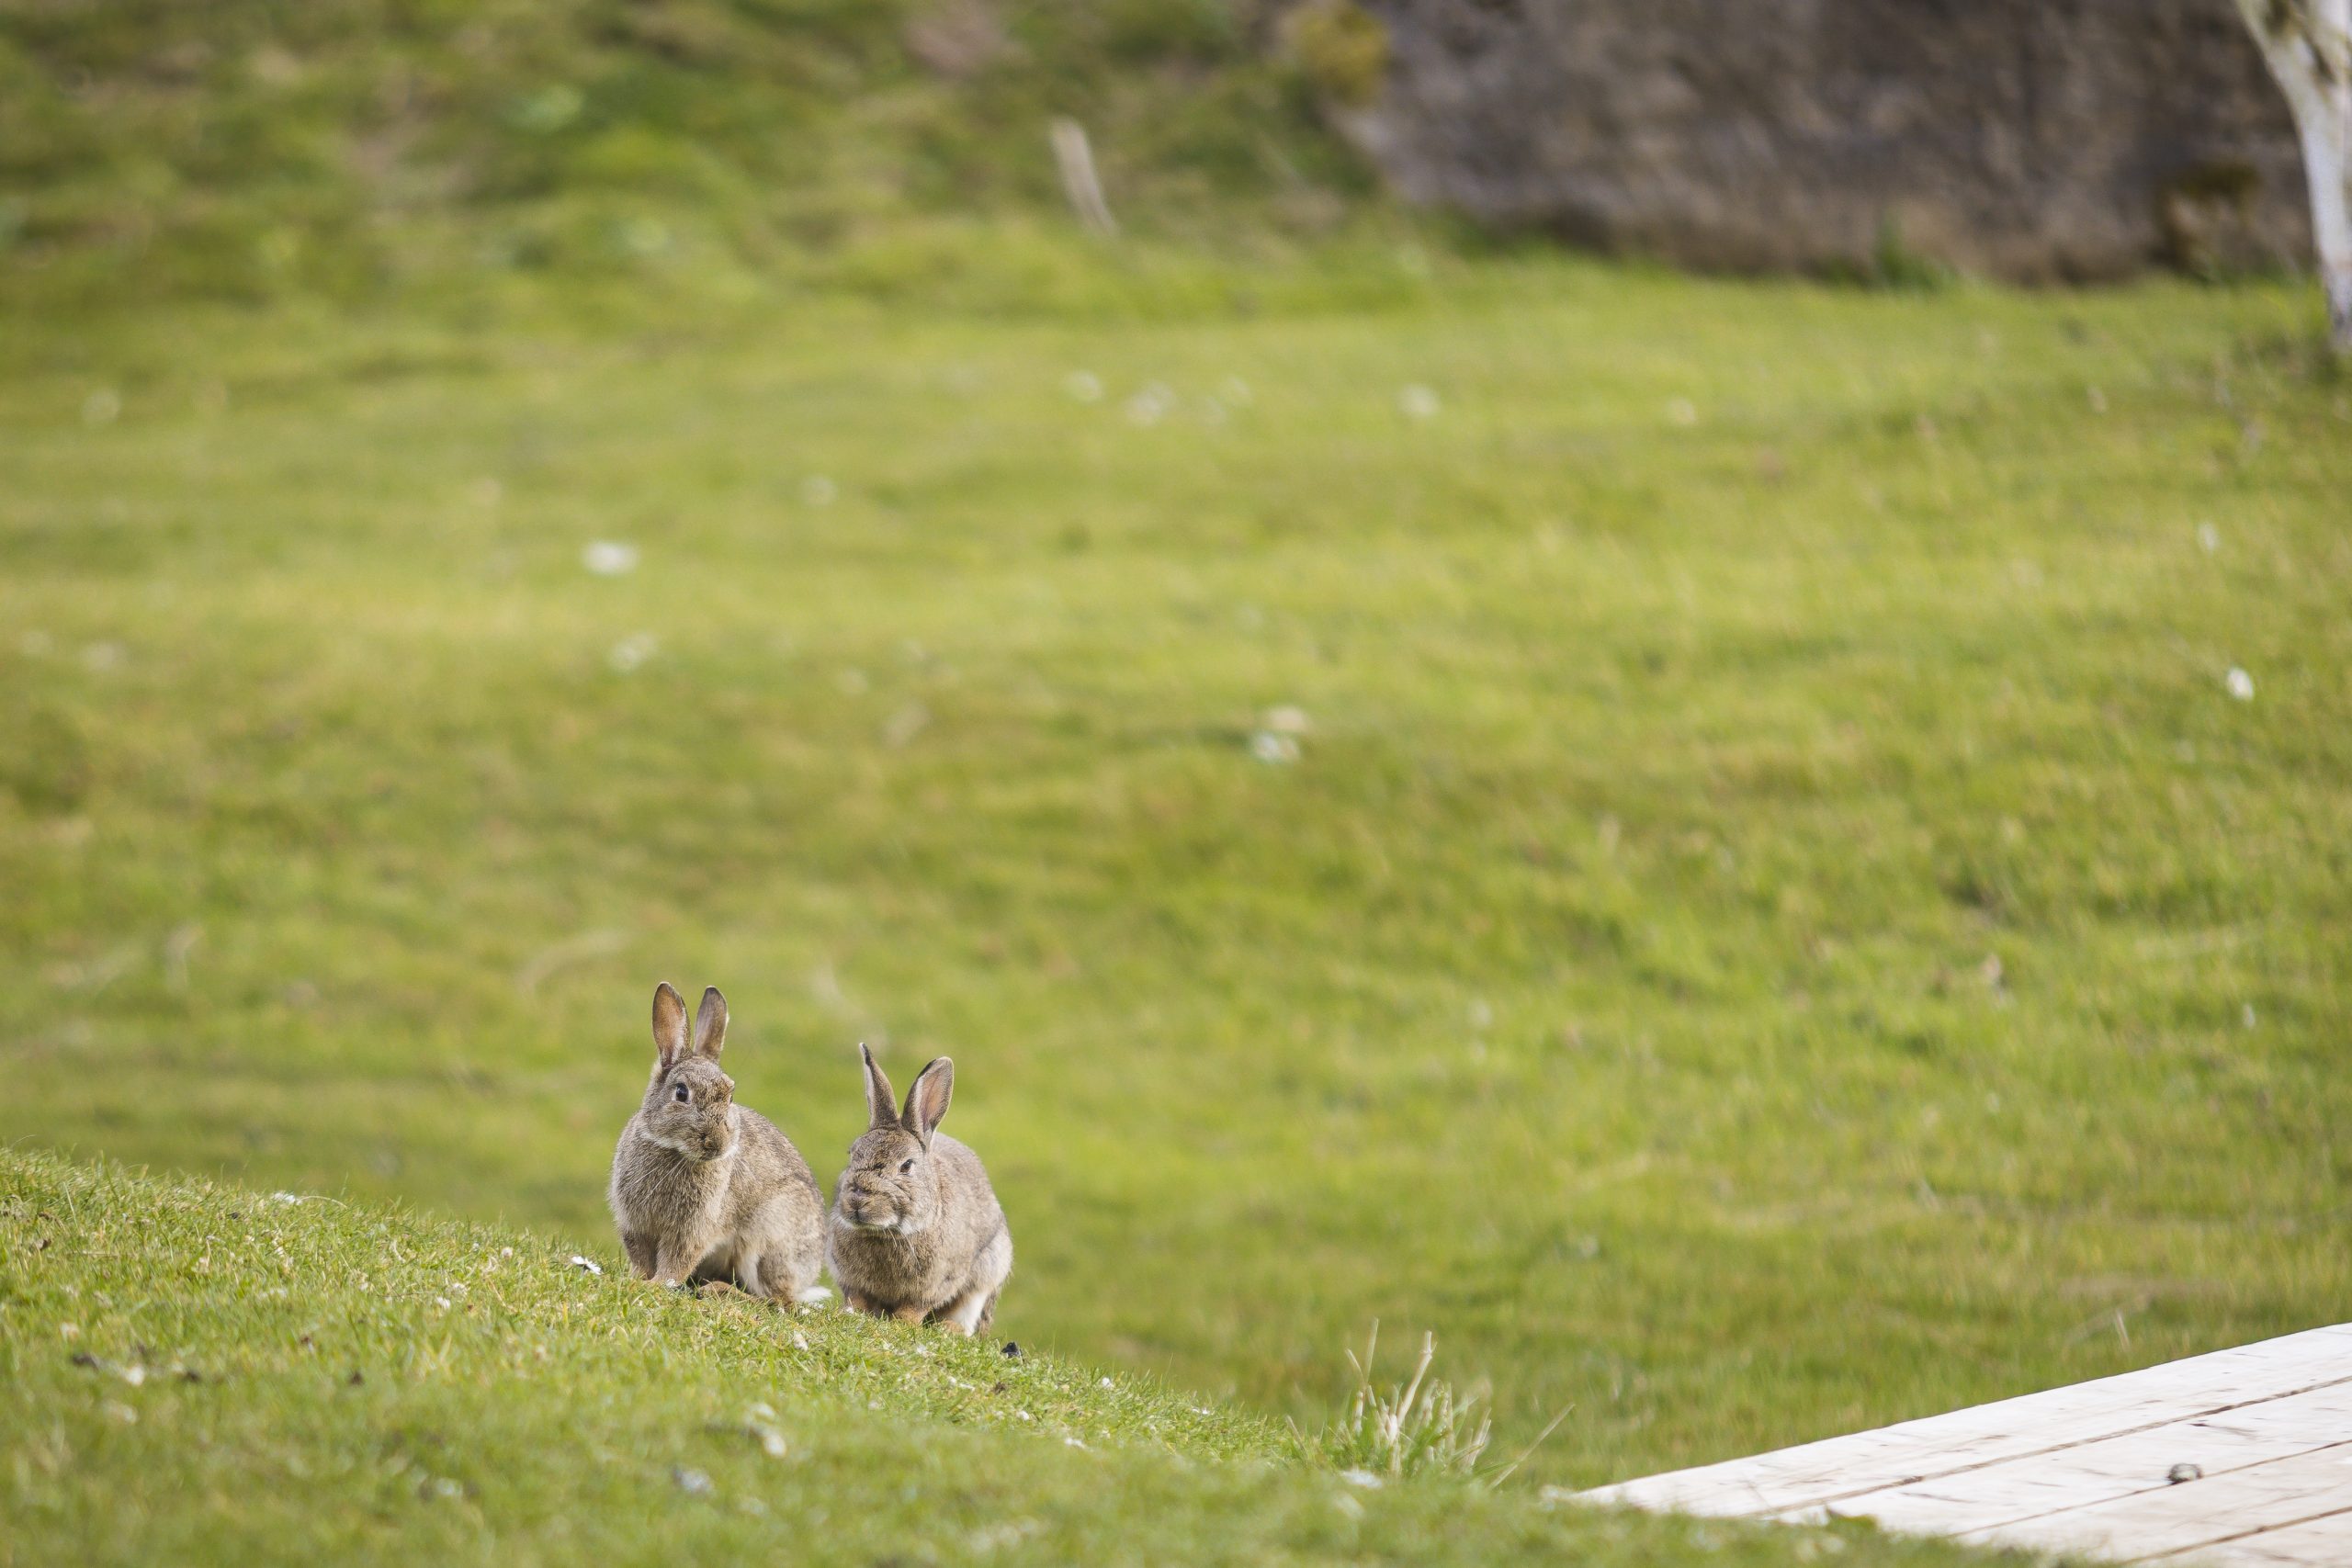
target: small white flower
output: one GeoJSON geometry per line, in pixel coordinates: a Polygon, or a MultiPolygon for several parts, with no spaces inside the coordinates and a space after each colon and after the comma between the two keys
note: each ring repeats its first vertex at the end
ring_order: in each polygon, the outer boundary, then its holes
{"type": "Polygon", "coordinates": [[[1065,1445],[1076,1449],[1083,1450],[1087,1447],[1082,1440],[1073,1436],[1065,1436],[1063,1439],[1065,1445]]]}
{"type": "Polygon", "coordinates": [[[601,1275],[604,1271],[600,1265],[592,1259],[582,1255],[572,1255],[568,1260],[570,1266],[582,1270],[591,1275],[601,1275]]]}
{"type": "Polygon", "coordinates": [[[1359,1469],[1350,1469],[1340,1472],[1340,1479],[1359,1488],[1371,1489],[1380,1488],[1384,1483],[1381,1478],[1369,1471],[1359,1469]]]}
{"type": "Polygon", "coordinates": [[[2220,545],[2220,532],[2211,521],[2199,523],[2196,532],[2197,540],[2203,551],[2209,555],[2216,552],[2220,545]]]}
{"type": "Polygon", "coordinates": [[[1107,1390],[1114,1387],[1113,1380],[1107,1376],[1100,1377],[1099,1382],[1101,1387],[1107,1390]]]}
{"type": "Polygon", "coordinates": [[[631,635],[615,645],[608,653],[607,660],[610,667],[617,672],[628,673],[640,667],[658,649],[658,640],[652,634],[640,632],[631,635]]]}
{"type": "Polygon", "coordinates": [[[2254,682],[2249,673],[2242,668],[2233,667],[2229,670],[2225,678],[2225,687],[2230,696],[2241,702],[2251,702],[2255,694],[2254,682]]]}
{"type": "Polygon", "coordinates": [[[1103,384],[1098,377],[1088,370],[1075,370],[1064,378],[1063,387],[1068,395],[1080,402],[1091,404],[1100,402],[1104,394],[1103,384]]]}
{"type": "Polygon", "coordinates": [[[452,1304],[447,1297],[433,1297],[435,1305],[441,1310],[448,1310],[452,1304]]]}
{"type": "Polygon", "coordinates": [[[1250,747],[1251,754],[1259,761],[1270,765],[1284,765],[1296,762],[1300,754],[1296,740],[1290,736],[1261,729],[1253,735],[1250,747]]]}
{"type": "Polygon", "coordinates": [[[607,577],[625,575],[634,570],[639,562],[639,551],[635,546],[619,541],[601,540],[592,542],[583,548],[582,558],[584,568],[593,574],[607,577]]]}
{"type": "Polygon", "coordinates": [[[272,1194],[272,1201],[285,1205],[297,1205],[305,1201],[301,1196],[287,1191],[279,1191],[272,1194]]]}
{"type": "Polygon", "coordinates": [[[1035,1520],[1017,1519],[989,1526],[974,1532],[969,1539],[975,1551],[989,1552],[1016,1544],[1040,1529],[1035,1520]]]}
{"type": "Polygon", "coordinates": [[[802,500],[810,506],[820,507],[830,505],[839,497],[839,488],[831,478],[821,475],[813,475],[804,479],[801,489],[802,500]]]}
{"type": "Polygon", "coordinates": [[[1152,382],[1128,399],[1125,406],[1125,412],[1130,423],[1146,427],[1156,424],[1175,403],[1175,393],[1163,383],[1152,382]]]}
{"type": "Polygon", "coordinates": [[[1441,404],[1438,394],[1430,388],[1419,384],[1411,384],[1403,388],[1398,396],[1398,408],[1408,417],[1419,420],[1426,420],[1433,417],[1440,412],[1441,404]]]}

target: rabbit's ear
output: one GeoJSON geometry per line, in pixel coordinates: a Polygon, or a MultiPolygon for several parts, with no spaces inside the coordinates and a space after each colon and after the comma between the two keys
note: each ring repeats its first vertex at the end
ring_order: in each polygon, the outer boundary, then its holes
{"type": "Polygon", "coordinates": [[[948,1110],[952,1093],[954,1069],[951,1058],[941,1056],[927,1064],[910,1089],[899,1122],[906,1131],[914,1134],[928,1147],[935,1130],[948,1110]]]}
{"type": "Polygon", "coordinates": [[[869,1048],[861,1042],[860,1049],[864,1063],[871,1127],[895,1126],[899,1121],[893,1089],[887,1077],[876,1062],[869,1048]]]}
{"type": "Polygon", "coordinates": [[[716,1060],[723,1050],[728,1022],[728,1012],[725,998],[716,987],[706,988],[695,1021],[693,1047],[695,1054],[716,1060]]]}
{"type": "Polygon", "coordinates": [[[662,982],[657,988],[652,1010],[652,1030],[662,1067],[665,1070],[674,1066],[685,1051],[687,1043],[686,1017],[684,1002],[678,992],[668,982],[662,982]]]}

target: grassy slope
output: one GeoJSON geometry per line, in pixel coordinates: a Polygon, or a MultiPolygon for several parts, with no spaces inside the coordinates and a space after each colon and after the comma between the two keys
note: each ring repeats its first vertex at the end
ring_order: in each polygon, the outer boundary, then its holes
{"type": "Polygon", "coordinates": [[[1507,1446],[1575,1403],[1533,1476],[1585,1483],[2075,1379],[2340,1316],[2349,1259],[2341,1160],[2347,819],[2346,396],[2277,345],[2308,310],[2301,295],[2158,287],[2098,298],[1894,297],[1703,284],[1564,265],[1442,268],[1423,306],[1154,325],[638,305],[632,326],[184,312],[28,325],[7,350],[0,715],[12,735],[0,823],[0,1025],[11,1072],[0,1134],[366,1199],[392,1195],[599,1237],[602,1166],[640,1082],[650,981],[728,987],[737,1077],[830,1174],[860,1114],[851,1043],[871,1037],[899,1071],[950,1049],[962,1066],[953,1124],[991,1157],[1021,1237],[1007,1332],[1283,1411],[1329,1408],[1339,1347],[1371,1320],[1438,1330],[1454,1372],[1496,1379],[1507,1446]],[[1295,766],[1253,761],[1252,727],[1283,703],[1312,716],[1295,766]],[[644,564],[619,580],[581,570],[590,539],[635,540],[644,564]],[[1406,384],[1436,390],[1435,418],[1400,412],[1406,384]],[[643,633],[659,646],[628,672],[610,651],[643,633]]]}
{"type": "Polygon", "coordinates": [[[1001,296],[1077,276],[1033,230],[1062,209],[1045,129],[1053,115],[1075,115],[1091,128],[1105,186],[1129,233],[1262,257],[1386,224],[1366,209],[1368,175],[1321,130],[1307,85],[1273,53],[1259,8],[1216,0],[220,0],[198,9],[165,0],[0,6],[0,302],[332,294],[347,299],[440,288],[483,275],[790,280],[891,296],[961,288],[1001,296]]]}
{"type": "MultiPolygon", "coordinates": [[[[1293,1461],[1276,1427],[1230,1410],[1203,1411],[1159,1388],[893,1325],[677,1297],[569,1266],[564,1248],[526,1235],[311,1200],[151,1179],[9,1151],[0,1160],[0,1563],[275,1561],[643,1562],[786,1551],[795,1562],[1487,1562],[1519,1558],[1607,1563],[1811,1562],[1837,1539],[1611,1517],[1437,1482],[1364,1491],[1293,1461]]],[[[1944,1550],[1871,1540],[1854,1561],[1923,1564],[1961,1560],[1944,1550]]]]}

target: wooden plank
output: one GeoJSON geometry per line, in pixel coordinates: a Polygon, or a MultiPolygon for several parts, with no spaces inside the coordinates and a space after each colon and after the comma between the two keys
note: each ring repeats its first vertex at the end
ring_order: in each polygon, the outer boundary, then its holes
{"type": "Polygon", "coordinates": [[[2176,1422],[2027,1458],[2007,1461],[1926,1481],[1774,1515],[1783,1522],[1815,1522],[1828,1514],[1871,1517],[1888,1529],[1931,1534],[1999,1526],[2110,1499],[2165,1490],[2174,1465],[2194,1464],[2207,1482],[2235,1470],[2352,1441],[2352,1382],[2252,1404],[2216,1416],[2176,1422]]]}
{"type": "Polygon", "coordinates": [[[2194,1551],[2352,1511],[2352,1442],[2241,1469],[2223,1475],[2150,1493],[2106,1500],[2016,1523],[1960,1532],[1955,1539],[1971,1543],[2076,1551],[2132,1563],[2194,1551]]]}
{"type": "Polygon", "coordinates": [[[2255,1534],[2175,1559],[2155,1560],[2187,1568],[2193,1562],[2199,1568],[2340,1568],[2352,1562],[2352,1511],[2255,1534]]]}
{"type": "Polygon", "coordinates": [[[2064,1450],[2189,1419],[2211,1418],[2247,1405],[2352,1381],[2352,1325],[2334,1325],[2110,1377],[1748,1458],[1627,1482],[1580,1495],[1587,1501],[1718,1515],[1768,1516],[1840,1503],[1871,1494],[2064,1450]]]}

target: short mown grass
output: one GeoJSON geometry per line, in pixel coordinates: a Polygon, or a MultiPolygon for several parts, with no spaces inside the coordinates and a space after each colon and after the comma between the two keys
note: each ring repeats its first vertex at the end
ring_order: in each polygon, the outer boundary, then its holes
{"type": "MultiPolygon", "coordinates": [[[[854,1043],[871,1040],[893,1072],[956,1055],[955,1130],[988,1156],[1020,1249],[999,1329],[1042,1352],[1194,1389],[1229,1434],[1319,1428],[1346,1399],[1345,1345],[1436,1332],[1442,1375],[1491,1389],[1498,1458],[1570,1412],[1513,1485],[1589,1484],[2060,1383],[2342,1317],[2352,1289],[2341,1076],[2352,879],[2351,393],[2307,357],[2312,302],[2281,285],[2027,297],[1966,287],[1903,295],[1685,280],[1576,263],[1442,257],[1376,303],[1308,268],[1123,315],[1150,266],[1060,249],[1055,263],[1103,286],[1001,315],[839,294],[492,288],[381,309],[172,307],[20,318],[0,346],[0,1030],[6,1138],[329,1197],[521,1224],[611,1262],[604,1166],[642,1082],[652,983],[727,989],[730,1071],[830,1180],[861,1116],[854,1043]],[[582,566],[597,540],[638,550],[624,575],[582,566]]],[[[630,1452],[658,1404],[641,1359],[612,1415],[552,1378],[521,1406],[432,1383],[433,1431],[480,1421],[630,1452]]],[[[89,1379],[43,1362],[9,1428],[27,1456],[60,1389],[87,1400],[45,1518],[101,1532],[104,1457],[168,1428],[106,1427],[89,1379]]],[[[1323,1481],[1149,1464],[1236,1555],[1264,1506],[1340,1529],[1323,1481]]],[[[1099,1460],[1052,1444],[1009,1463],[1100,1523],[1099,1460]]],[[[680,1373],[705,1403],[650,1451],[676,1461],[740,1394],[701,1360],[680,1373]]],[[[842,1427],[871,1454],[940,1412],[886,1406],[842,1427]]],[[[669,1303],[611,1311],[725,1337],[732,1309],[669,1303]]],[[[272,1489],[256,1539],[313,1529],[272,1489]]],[[[584,1498],[592,1472],[529,1457],[545,1484],[584,1498]]],[[[214,1512],[139,1528],[236,1532],[214,1512]]],[[[318,1382],[303,1410],[366,1409],[318,1382]]],[[[1507,1511],[1510,1530],[1601,1529],[1507,1511]]],[[[326,1280],[288,1280],[288,1325],[326,1280]]],[[[266,1402],[237,1417],[273,1453],[266,1402]]]]}

